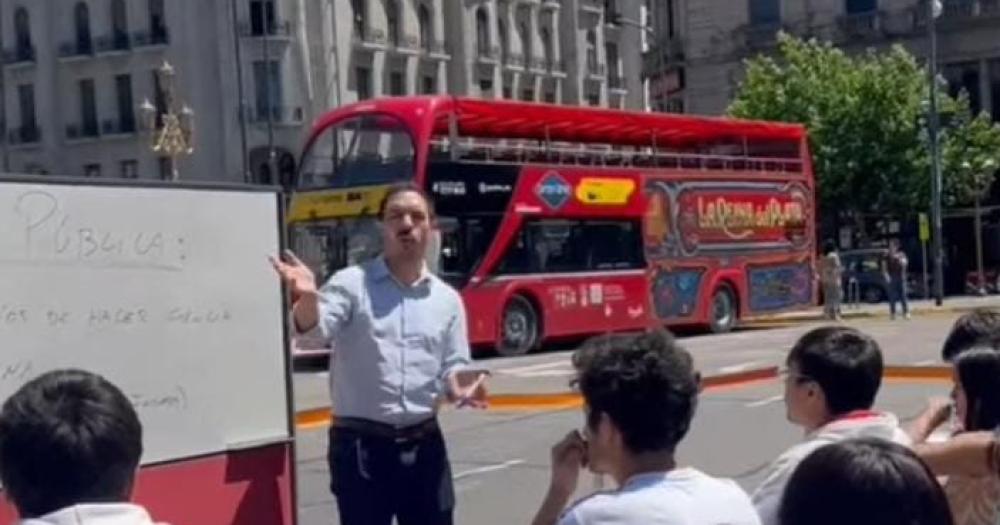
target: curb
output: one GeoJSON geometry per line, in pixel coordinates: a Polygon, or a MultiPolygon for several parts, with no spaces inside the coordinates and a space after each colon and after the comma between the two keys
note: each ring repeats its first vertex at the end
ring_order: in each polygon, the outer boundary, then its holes
{"type": "MultiPolygon", "coordinates": [[[[781,315],[748,318],[743,324],[747,326],[755,326],[775,324],[786,324],[802,322],[813,322],[830,321],[823,313],[813,313],[793,313],[781,315]]],[[[909,312],[914,316],[923,316],[944,315],[969,312],[981,308],[995,307],[1000,308],[1000,304],[995,305],[970,305],[914,308],[909,312]]],[[[848,311],[842,312],[842,320],[888,318],[890,313],[881,311],[848,311]]]]}

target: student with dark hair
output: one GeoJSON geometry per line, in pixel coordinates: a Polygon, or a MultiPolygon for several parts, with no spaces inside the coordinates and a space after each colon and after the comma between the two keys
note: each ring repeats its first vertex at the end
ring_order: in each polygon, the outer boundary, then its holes
{"type": "Polygon", "coordinates": [[[873,437],[905,443],[910,442],[908,437],[900,428],[894,415],[871,411],[881,383],[883,368],[882,355],[878,344],[870,337],[850,327],[823,327],[808,332],[795,343],[786,360],[784,397],[789,421],[803,428],[806,434],[805,441],[787,450],[773,463],[764,481],[753,494],[753,501],[765,525],[776,524],[781,497],[789,477],[801,461],[816,449],[828,444],[859,437],[873,437]]]}
{"type": "Polygon", "coordinates": [[[675,456],[676,447],[688,430],[696,408],[699,383],[690,355],[676,344],[669,334],[659,331],[640,335],[610,335],[592,340],[574,355],[578,386],[584,398],[586,422],[583,434],[573,430],[552,449],[552,476],[549,490],[534,520],[533,525],[585,525],[603,523],[641,523],[645,525],[694,525],[707,524],[756,525],[759,520],[747,495],[733,481],[713,478],[694,469],[678,467],[675,456]],[[578,478],[583,465],[595,473],[611,475],[619,487],[615,490],[597,493],[564,510],[577,487],[578,478]]]}
{"type": "Polygon", "coordinates": [[[425,259],[436,226],[433,204],[421,188],[409,182],[390,186],[379,208],[383,253],[377,258],[339,270],[320,288],[312,271],[290,252],[281,260],[273,258],[271,262],[291,293],[294,336],[334,348],[330,361],[330,384],[333,413],[337,416],[329,432],[328,463],[341,521],[345,525],[389,525],[395,518],[406,524],[449,525],[453,522],[454,492],[449,459],[436,413],[444,400],[460,406],[486,406],[485,374],[469,369],[470,357],[465,307],[458,292],[431,272],[425,259]]]}
{"type": "Polygon", "coordinates": [[[5,401],[0,412],[0,479],[9,498],[16,507],[24,525],[152,525],[152,520],[142,507],[128,503],[142,452],[142,428],[136,412],[127,397],[116,387],[100,376],[79,370],[62,370],[47,373],[26,384],[5,401]]]}
{"type": "Polygon", "coordinates": [[[952,525],[948,502],[932,473],[913,453],[903,446],[882,440],[869,438],[848,440],[823,446],[804,459],[795,470],[788,482],[779,512],[779,524],[784,525],[952,525]]]}
{"type": "MultiPolygon", "coordinates": [[[[955,382],[952,395],[955,413],[960,427],[957,434],[1000,431],[1000,353],[990,348],[974,348],[960,353],[954,359],[954,374],[955,382]]],[[[994,525],[1000,522],[1000,476],[994,467],[981,475],[951,472],[945,487],[957,525],[994,525]]],[[[949,417],[951,406],[945,403],[933,403],[910,432],[917,443],[925,442],[931,430],[949,417]]],[[[980,456],[984,463],[996,462],[995,448],[980,456]]]]}
{"type": "Polygon", "coordinates": [[[960,353],[975,346],[994,346],[1000,342],[1000,312],[990,309],[978,308],[970,312],[964,314],[956,320],[942,347],[942,360],[950,362],[960,353]]]}

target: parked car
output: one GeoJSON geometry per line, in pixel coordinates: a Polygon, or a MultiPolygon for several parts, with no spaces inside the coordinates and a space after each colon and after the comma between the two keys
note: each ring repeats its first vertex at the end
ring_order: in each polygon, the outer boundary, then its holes
{"type": "MultiPolygon", "coordinates": [[[[843,277],[844,299],[845,303],[853,300],[856,292],[858,302],[879,303],[889,299],[889,286],[882,269],[882,264],[889,251],[885,248],[866,249],[848,250],[840,252],[840,256],[843,269],[843,277]],[[856,288],[851,290],[855,286],[852,281],[856,283],[856,288]]],[[[923,297],[923,290],[922,277],[912,272],[908,272],[907,279],[907,297],[923,297]]]]}

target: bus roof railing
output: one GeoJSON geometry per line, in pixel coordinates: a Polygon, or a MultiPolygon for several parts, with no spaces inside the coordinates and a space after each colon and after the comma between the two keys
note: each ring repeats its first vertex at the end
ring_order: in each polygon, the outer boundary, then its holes
{"type": "Polygon", "coordinates": [[[717,170],[795,173],[803,173],[803,162],[801,158],[758,156],[745,154],[693,153],[655,149],[651,147],[616,147],[610,144],[539,144],[534,142],[499,140],[492,141],[463,137],[454,140],[448,137],[438,137],[431,141],[432,156],[460,162],[511,163],[534,163],[581,166],[622,167],[648,167],[672,169],[717,170]]]}

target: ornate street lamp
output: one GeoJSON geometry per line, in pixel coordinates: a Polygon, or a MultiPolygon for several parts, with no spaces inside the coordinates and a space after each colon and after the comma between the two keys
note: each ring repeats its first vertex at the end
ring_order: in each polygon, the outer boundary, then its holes
{"type": "Polygon", "coordinates": [[[183,155],[190,155],[194,150],[194,113],[191,108],[177,99],[175,88],[176,71],[166,60],[156,72],[162,91],[164,102],[163,113],[159,116],[161,125],[157,127],[158,108],[146,98],[140,106],[144,127],[152,133],[150,146],[153,152],[166,157],[171,161],[171,181],[178,181],[179,175],[177,158],[183,155]]]}

